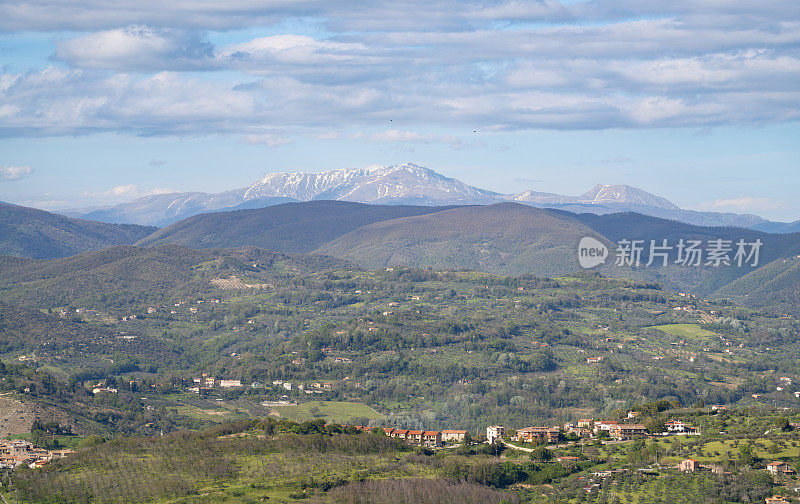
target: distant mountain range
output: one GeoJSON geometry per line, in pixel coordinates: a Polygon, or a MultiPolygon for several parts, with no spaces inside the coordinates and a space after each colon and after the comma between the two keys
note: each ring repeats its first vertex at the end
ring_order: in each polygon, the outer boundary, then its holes
{"type": "Polygon", "coordinates": [[[349,201],[372,204],[437,206],[456,205],[483,205],[511,201],[544,208],[557,208],[577,213],[607,214],[621,212],[634,212],[703,226],[737,226],[781,233],[800,231],[800,223],[773,223],[754,215],[684,210],[666,199],[628,185],[597,185],[578,197],[531,191],[514,194],[503,194],[474,187],[412,163],[406,163],[392,166],[329,171],[320,173],[271,173],[249,187],[217,193],[192,192],[154,195],[107,207],[63,212],[67,216],[113,223],[127,223],[163,227],[197,214],[226,210],[262,208],[282,203],[323,200],[349,201]]]}

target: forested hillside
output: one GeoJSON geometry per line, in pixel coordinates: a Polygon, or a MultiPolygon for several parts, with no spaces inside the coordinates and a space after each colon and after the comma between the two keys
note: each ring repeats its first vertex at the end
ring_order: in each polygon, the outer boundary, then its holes
{"type": "Polygon", "coordinates": [[[156,228],[147,226],[110,224],[70,218],[36,209],[3,203],[0,203],[0,255],[5,255],[45,259],[50,258],[64,257],[87,251],[98,250],[115,245],[132,244],[154,232],[156,228]]]}
{"type": "Polygon", "coordinates": [[[370,223],[411,215],[419,215],[441,211],[448,207],[386,206],[334,201],[315,201],[303,203],[290,203],[252,210],[209,213],[191,217],[160,230],[138,243],[143,246],[171,243],[196,248],[215,248],[253,246],[283,252],[310,252],[348,232],[370,223]]]}
{"type": "Polygon", "coordinates": [[[359,228],[319,248],[317,252],[347,259],[368,268],[404,265],[442,269],[470,269],[499,274],[513,274],[530,273],[549,277],[579,270],[575,251],[578,241],[585,236],[602,237],[567,213],[559,213],[512,203],[487,206],[460,207],[425,215],[387,220],[359,228]]]}

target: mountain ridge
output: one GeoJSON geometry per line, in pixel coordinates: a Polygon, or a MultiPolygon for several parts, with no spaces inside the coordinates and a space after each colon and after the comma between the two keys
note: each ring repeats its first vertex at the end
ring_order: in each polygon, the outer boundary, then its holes
{"type": "Polygon", "coordinates": [[[706,212],[684,210],[668,200],[639,188],[623,184],[597,184],[591,189],[577,196],[571,196],[531,190],[506,194],[475,187],[427,168],[409,162],[396,165],[334,170],[316,173],[300,172],[270,172],[250,186],[217,193],[205,193],[197,192],[147,196],[133,201],[84,212],[72,211],[70,215],[107,222],[147,224],[163,227],[200,213],[245,208],[260,208],[293,201],[333,200],[377,204],[439,206],[456,205],[491,204],[510,201],[546,208],[560,208],[578,213],[585,212],[601,214],[629,211],[700,225],[730,225],[755,228],[774,229],[780,232],[789,232],[795,228],[779,223],[772,223],[755,215],[706,212]]]}
{"type": "Polygon", "coordinates": [[[0,203],[0,254],[38,259],[52,259],[105,248],[115,245],[130,245],[152,233],[157,228],[130,224],[115,224],[72,218],[41,210],[7,203],[0,203]]]}

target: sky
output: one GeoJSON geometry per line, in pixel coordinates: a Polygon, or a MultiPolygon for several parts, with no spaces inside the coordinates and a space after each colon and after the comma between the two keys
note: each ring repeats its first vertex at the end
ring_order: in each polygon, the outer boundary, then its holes
{"type": "Polygon", "coordinates": [[[247,186],[273,171],[319,171],[414,162],[481,188],[508,193],[529,190],[577,195],[599,183],[635,185],[690,209],[757,214],[775,220],[800,220],[800,5],[796,0],[675,0],[668,2],[621,0],[566,1],[426,0],[356,2],[351,0],[171,0],[22,0],[0,3],[0,200],[52,210],[125,202],[148,194],[182,191],[213,192],[247,186]]]}

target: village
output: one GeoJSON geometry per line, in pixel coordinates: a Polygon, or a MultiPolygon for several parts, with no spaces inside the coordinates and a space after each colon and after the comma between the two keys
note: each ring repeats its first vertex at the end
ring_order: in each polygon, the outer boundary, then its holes
{"type": "MultiPolygon", "coordinates": [[[[480,433],[473,437],[468,431],[449,429],[439,431],[404,429],[387,427],[351,426],[360,431],[382,431],[385,435],[411,445],[431,449],[441,449],[485,443],[489,445],[531,453],[537,448],[543,448],[548,451],[569,447],[571,442],[576,443],[589,439],[605,444],[612,444],[648,438],[655,439],[671,436],[700,436],[700,429],[689,423],[678,420],[665,421],[663,432],[650,432],[644,424],[586,418],[558,426],[537,426],[512,429],[499,425],[487,426],[484,438],[480,433]]],[[[712,474],[723,476],[732,474],[719,464],[704,463],[692,458],[687,458],[674,465],[658,465],[658,469],[674,470],[683,473],[696,473],[706,471],[712,474]]],[[[787,462],[778,460],[767,463],[764,468],[769,475],[776,479],[794,485],[792,478],[796,475],[795,469],[787,462]]],[[[616,474],[628,472],[627,468],[591,471],[591,477],[582,489],[588,494],[599,489],[603,480],[616,474]]],[[[580,457],[565,455],[552,455],[552,461],[564,465],[572,465],[581,461],[580,457]]],[[[789,504],[794,501],[784,495],[773,495],[765,499],[765,504],[789,504]]],[[[631,410],[625,420],[635,420],[640,413],[631,410]]],[[[639,469],[640,474],[647,475],[647,469],[639,469]]],[[[794,486],[795,493],[800,492],[800,487],[794,486]]],[[[714,409],[725,409],[716,405],[714,409]]],[[[800,425],[792,424],[793,428],[800,425]]]]}
{"type": "Polygon", "coordinates": [[[53,460],[63,458],[72,453],[71,449],[48,450],[37,447],[29,441],[18,439],[13,440],[0,440],[0,468],[4,468],[15,469],[24,466],[32,468],[37,468],[47,464],[53,460]]]}

